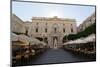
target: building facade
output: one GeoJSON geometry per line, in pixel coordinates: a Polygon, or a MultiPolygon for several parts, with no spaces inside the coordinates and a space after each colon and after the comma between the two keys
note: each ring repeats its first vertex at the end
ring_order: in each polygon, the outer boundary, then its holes
{"type": "Polygon", "coordinates": [[[24,25],[24,21],[23,21],[18,17],[14,14],[12,14],[11,17],[11,31],[12,33],[21,34],[25,34],[26,32],[25,26],[24,25]]]}
{"type": "Polygon", "coordinates": [[[96,22],[96,13],[94,11],[94,13],[84,20],[82,24],[81,23],[77,29],[78,29],[78,32],[80,32],[84,30],[91,25],[96,22]]]}
{"type": "Polygon", "coordinates": [[[34,17],[32,18],[32,22],[27,21],[24,23],[26,27],[27,33],[28,36],[38,38],[39,37],[47,40],[48,46],[48,47],[52,48],[56,48],[61,47],[62,43],[62,42],[64,35],[74,34],[78,33],[77,32],[76,22],[75,19],[61,18],[59,18],[56,16],[52,17],[34,17]]]}

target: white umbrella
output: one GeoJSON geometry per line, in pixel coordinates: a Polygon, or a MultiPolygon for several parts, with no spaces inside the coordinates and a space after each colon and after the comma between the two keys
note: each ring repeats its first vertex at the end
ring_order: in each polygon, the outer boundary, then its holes
{"type": "Polygon", "coordinates": [[[67,42],[63,44],[63,45],[67,45],[67,42]]]}
{"type": "Polygon", "coordinates": [[[91,42],[95,42],[96,39],[95,34],[92,34],[87,37],[83,39],[85,40],[83,41],[91,42]]]}
{"type": "Polygon", "coordinates": [[[65,43],[64,44],[64,45],[71,44],[76,44],[85,43],[87,42],[83,40],[83,37],[82,39],[80,38],[81,39],[72,40],[65,43]]]}
{"type": "Polygon", "coordinates": [[[24,42],[26,43],[30,41],[28,36],[27,36],[23,34],[19,35],[18,34],[18,39],[19,41],[24,42]]]}
{"type": "Polygon", "coordinates": [[[70,44],[72,41],[72,40],[69,41],[63,44],[64,45],[70,44]]]}
{"type": "Polygon", "coordinates": [[[32,37],[28,37],[28,36],[22,34],[21,36],[20,34],[18,40],[25,43],[25,44],[29,45],[30,42],[30,45],[39,45],[37,44],[42,43],[37,39],[32,37]]]}
{"type": "Polygon", "coordinates": [[[45,43],[40,41],[37,39],[33,37],[29,37],[23,34],[17,35],[13,33],[11,33],[11,41],[18,41],[23,42],[19,44],[22,45],[29,45],[30,42],[30,45],[40,45],[38,44],[47,45],[45,43]]]}
{"type": "Polygon", "coordinates": [[[29,37],[23,34],[19,35],[18,36],[18,41],[22,42],[24,42],[19,45],[29,45],[29,37]]]}
{"type": "Polygon", "coordinates": [[[11,33],[11,41],[18,41],[18,35],[17,35],[13,33],[11,33]]]}
{"type": "Polygon", "coordinates": [[[45,46],[46,46],[46,42],[45,44],[42,40],[41,43],[42,44],[45,46]]]}
{"type": "Polygon", "coordinates": [[[40,42],[38,39],[31,37],[30,38],[30,45],[38,45],[40,42]]]}
{"type": "Polygon", "coordinates": [[[85,43],[87,42],[82,39],[76,39],[78,40],[74,40],[73,43],[76,44],[85,43]]]}

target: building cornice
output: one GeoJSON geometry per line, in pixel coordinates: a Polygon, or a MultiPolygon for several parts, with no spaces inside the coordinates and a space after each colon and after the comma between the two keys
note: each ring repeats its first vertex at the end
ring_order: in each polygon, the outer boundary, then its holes
{"type": "Polygon", "coordinates": [[[39,20],[43,21],[41,20],[50,21],[65,21],[76,22],[76,20],[75,19],[63,18],[59,18],[56,16],[52,17],[32,17],[32,20],[39,20]]]}

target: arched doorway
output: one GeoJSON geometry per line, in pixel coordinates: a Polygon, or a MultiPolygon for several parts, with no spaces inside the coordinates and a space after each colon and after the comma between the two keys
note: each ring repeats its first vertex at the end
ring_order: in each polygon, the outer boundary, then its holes
{"type": "Polygon", "coordinates": [[[58,48],[58,39],[59,27],[57,23],[54,23],[53,28],[52,26],[52,30],[53,42],[52,40],[53,44],[53,48],[58,48]]]}
{"type": "Polygon", "coordinates": [[[58,48],[58,38],[59,37],[55,36],[53,38],[53,48],[58,48]]]}

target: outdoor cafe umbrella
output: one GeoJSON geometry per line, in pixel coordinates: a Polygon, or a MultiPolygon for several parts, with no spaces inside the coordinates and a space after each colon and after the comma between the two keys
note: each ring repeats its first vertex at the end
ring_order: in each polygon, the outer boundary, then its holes
{"type": "Polygon", "coordinates": [[[30,39],[30,45],[38,45],[41,41],[38,40],[38,39],[31,37],[30,37],[29,41],[30,39]]]}
{"type": "Polygon", "coordinates": [[[81,39],[72,40],[68,42],[64,43],[64,45],[71,44],[78,44],[85,43],[87,42],[82,39],[84,38],[79,38],[81,39]]]}
{"type": "Polygon", "coordinates": [[[83,41],[91,42],[95,42],[96,38],[95,40],[95,34],[92,34],[87,37],[83,39],[85,40],[83,41]]]}
{"type": "Polygon", "coordinates": [[[18,35],[17,35],[13,33],[11,33],[11,41],[18,41],[18,35]]]}
{"type": "Polygon", "coordinates": [[[23,46],[24,45],[29,45],[30,42],[30,45],[38,45],[42,42],[37,39],[33,37],[29,37],[25,35],[19,35],[19,39],[17,40],[24,42],[23,46]]]}
{"type": "Polygon", "coordinates": [[[20,45],[29,45],[29,37],[23,34],[19,35],[18,36],[18,41],[24,42],[20,45]]]}
{"type": "Polygon", "coordinates": [[[18,44],[23,45],[29,45],[30,42],[30,45],[39,45],[40,44],[45,45],[45,43],[40,41],[37,39],[33,37],[29,37],[23,34],[17,35],[13,33],[11,33],[11,41],[21,42],[18,44]]]}
{"type": "Polygon", "coordinates": [[[69,41],[63,44],[64,45],[70,44],[72,41],[72,40],[69,41]]]}
{"type": "Polygon", "coordinates": [[[86,43],[86,41],[80,38],[80,39],[75,40],[71,43],[75,44],[79,44],[86,43]]]}
{"type": "Polygon", "coordinates": [[[42,40],[40,43],[44,46],[46,46],[46,42],[45,44],[42,40]]]}
{"type": "Polygon", "coordinates": [[[16,44],[14,45],[29,45],[29,37],[27,37],[27,36],[23,34],[19,35],[14,34],[16,33],[11,33],[11,41],[15,43],[12,45],[16,44]]]}

